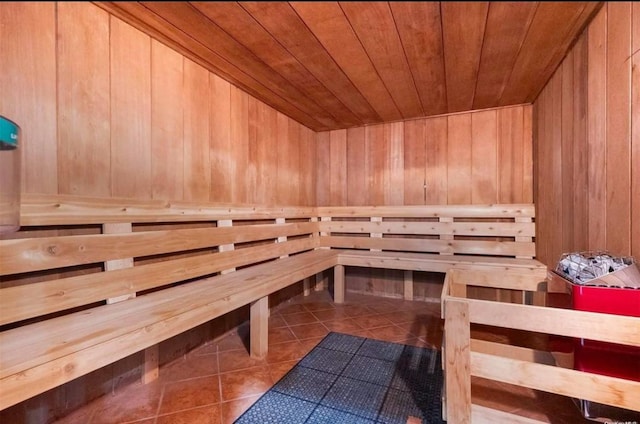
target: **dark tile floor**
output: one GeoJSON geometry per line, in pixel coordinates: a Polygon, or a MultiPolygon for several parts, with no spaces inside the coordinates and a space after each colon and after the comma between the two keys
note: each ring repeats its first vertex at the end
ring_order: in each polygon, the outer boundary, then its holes
{"type": "MultiPolygon", "coordinates": [[[[439,304],[359,295],[348,293],[344,305],[335,305],[327,291],[317,291],[307,297],[299,296],[273,310],[269,325],[269,354],[262,360],[251,359],[247,351],[249,328],[247,323],[218,340],[200,346],[183,357],[161,367],[159,380],[146,385],[136,383],[86,405],[56,422],[62,424],[72,423],[91,424],[107,423],[174,424],[186,423],[201,424],[231,423],[288,371],[330,331],[346,333],[370,338],[426,347],[440,347],[442,340],[442,324],[439,304]]],[[[512,387],[495,382],[475,379],[472,386],[474,402],[552,423],[571,424],[590,421],[584,420],[570,399],[519,387],[512,387]]]]}

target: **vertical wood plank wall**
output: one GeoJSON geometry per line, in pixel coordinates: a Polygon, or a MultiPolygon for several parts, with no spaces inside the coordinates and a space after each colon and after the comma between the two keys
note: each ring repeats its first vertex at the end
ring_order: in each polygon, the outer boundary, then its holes
{"type": "Polygon", "coordinates": [[[319,206],[334,205],[354,206],[359,205],[409,205],[440,204],[531,203],[533,199],[532,134],[531,129],[532,109],[530,105],[522,105],[362,127],[318,133],[317,144],[319,162],[317,166],[317,201],[319,206]]]}
{"type": "Polygon", "coordinates": [[[5,57],[0,84],[0,113],[19,124],[22,130],[23,178],[23,192],[153,199],[299,205],[315,205],[315,132],[278,112],[198,65],[89,2],[71,3],[17,2],[4,4],[0,11],[0,49],[5,57]]]}
{"type": "Polygon", "coordinates": [[[563,253],[584,250],[607,250],[617,255],[631,255],[640,260],[640,69],[640,6],[632,2],[607,2],[576,43],[534,103],[534,131],[537,220],[537,258],[553,268],[563,253]]]}

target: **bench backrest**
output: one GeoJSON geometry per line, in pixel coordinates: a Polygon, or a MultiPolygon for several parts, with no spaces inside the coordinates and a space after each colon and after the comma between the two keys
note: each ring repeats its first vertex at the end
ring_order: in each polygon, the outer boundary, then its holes
{"type": "Polygon", "coordinates": [[[535,209],[533,204],[498,204],[494,205],[464,205],[357,207],[318,207],[321,234],[320,243],[324,247],[403,252],[435,253],[445,255],[455,255],[459,254],[522,258],[535,258],[535,209]]]}
{"type": "Polygon", "coordinates": [[[146,292],[159,290],[259,263],[311,250],[319,245],[315,208],[306,207],[286,208],[270,208],[191,204],[184,202],[137,201],[112,199],[91,199],[69,196],[43,196],[25,195],[22,200],[21,231],[0,238],[0,329],[7,329],[40,319],[98,305],[118,302],[146,292]]]}

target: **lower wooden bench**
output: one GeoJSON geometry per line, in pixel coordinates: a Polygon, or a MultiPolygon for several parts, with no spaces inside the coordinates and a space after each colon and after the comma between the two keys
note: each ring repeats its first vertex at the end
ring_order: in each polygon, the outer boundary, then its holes
{"type": "MultiPolygon", "coordinates": [[[[337,249],[338,257],[338,264],[335,268],[334,275],[334,300],[338,303],[344,300],[345,286],[345,266],[350,266],[374,268],[404,270],[404,299],[413,300],[413,271],[447,273],[451,268],[506,271],[515,270],[528,273],[544,281],[547,271],[547,266],[534,259],[524,259],[475,255],[451,255],[425,254],[409,252],[398,252],[337,249]]],[[[530,303],[542,303],[544,298],[531,298],[530,303]]]]}
{"type": "Polygon", "coordinates": [[[314,250],[191,283],[166,289],[117,303],[98,307],[6,331],[0,334],[0,348],[2,363],[0,378],[0,410],[132,354],[245,305],[251,304],[251,326],[250,347],[252,355],[260,357],[267,353],[268,298],[270,294],[331,267],[335,265],[336,253],[326,250],[314,250]]]}

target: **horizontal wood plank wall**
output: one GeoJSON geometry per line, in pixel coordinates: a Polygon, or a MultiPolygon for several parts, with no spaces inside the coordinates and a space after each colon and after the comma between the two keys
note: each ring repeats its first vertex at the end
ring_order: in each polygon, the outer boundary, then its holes
{"type": "Polygon", "coordinates": [[[617,255],[633,255],[636,259],[640,258],[640,74],[638,68],[640,57],[640,7],[630,2],[612,2],[605,5],[579,39],[534,103],[536,165],[537,245],[537,258],[553,268],[564,252],[587,250],[607,250],[617,255]]]}
{"type": "Polygon", "coordinates": [[[0,114],[18,123],[22,128],[21,148],[23,156],[23,192],[134,198],[269,204],[310,206],[315,204],[315,133],[206,70],[202,67],[91,3],[34,3],[5,3],[0,9],[0,48],[13,59],[3,64],[0,86],[0,114]],[[281,161],[278,153],[287,154],[281,161]]]}

